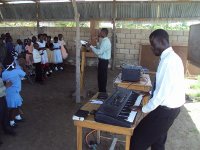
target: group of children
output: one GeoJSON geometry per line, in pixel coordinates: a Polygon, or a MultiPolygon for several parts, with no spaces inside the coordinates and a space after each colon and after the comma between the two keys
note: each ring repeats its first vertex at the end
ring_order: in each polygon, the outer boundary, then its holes
{"type": "MultiPolygon", "coordinates": [[[[51,36],[47,36],[46,34],[39,34],[38,37],[38,42],[33,42],[33,49],[32,53],[33,63],[35,67],[36,81],[41,83],[42,82],[45,75],[49,75],[54,71],[63,70],[63,60],[67,58],[68,54],[65,47],[66,45],[62,38],[63,38],[62,34],[59,34],[58,37],[54,37],[53,42],[51,40],[51,36]]],[[[29,62],[31,57],[29,55],[29,59],[27,59],[27,62],[29,62]]]]}
{"type": "MultiPolygon", "coordinates": [[[[36,73],[35,81],[37,82],[41,82],[45,77],[50,75],[53,71],[63,70],[63,60],[67,58],[68,56],[66,45],[65,41],[63,40],[63,36],[62,34],[58,34],[58,36],[54,37],[52,41],[51,35],[50,37],[46,34],[38,34],[38,39],[34,36],[30,39],[26,39],[25,38],[24,43],[19,39],[17,41],[15,48],[12,43],[12,38],[8,38],[4,38],[5,40],[6,47],[9,52],[12,52],[15,57],[15,61],[17,65],[18,63],[17,58],[22,57],[24,57],[26,61],[26,68],[33,68],[34,65],[35,67],[35,75],[36,73]]],[[[8,36],[9,35],[3,35],[2,38],[8,36]]]]}
{"type": "Polygon", "coordinates": [[[24,68],[20,66],[18,59],[23,57],[26,61],[26,66],[30,67],[33,66],[35,67],[35,82],[43,83],[44,78],[49,75],[54,71],[63,70],[63,60],[67,58],[68,54],[66,50],[65,43],[62,38],[63,38],[62,34],[59,34],[58,37],[54,37],[53,42],[51,41],[51,37],[45,34],[39,34],[38,39],[34,36],[30,39],[25,39],[23,44],[22,40],[17,40],[16,47],[12,42],[12,38],[9,33],[1,34],[0,43],[0,72],[1,76],[0,81],[0,120],[2,124],[3,129],[6,133],[15,134],[11,127],[16,127],[17,122],[23,121],[22,113],[20,108],[22,104],[22,97],[20,96],[21,86],[21,82],[22,78],[24,78],[26,74],[24,68]]]}

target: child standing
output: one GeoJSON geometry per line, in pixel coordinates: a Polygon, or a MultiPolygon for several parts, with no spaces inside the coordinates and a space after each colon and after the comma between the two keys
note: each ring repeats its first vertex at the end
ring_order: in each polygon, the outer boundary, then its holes
{"type": "Polygon", "coordinates": [[[59,38],[58,43],[60,43],[61,46],[61,50],[62,58],[65,59],[68,57],[68,54],[65,41],[63,39],[63,35],[62,34],[58,34],[58,40],[59,38]]]}
{"type": "Polygon", "coordinates": [[[25,48],[26,52],[26,64],[27,66],[31,66],[33,62],[33,58],[32,54],[33,50],[33,44],[32,46],[31,41],[29,38],[27,44],[25,48]]]}
{"type": "Polygon", "coordinates": [[[19,54],[17,55],[21,55],[24,51],[23,46],[23,42],[19,39],[17,39],[17,45],[15,47],[15,51],[19,54]]]}
{"type": "MultiPolygon", "coordinates": [[[[4,132],[7,134],[11,135],[15,135],[15,133],[11,127],[10,127],[9,123],[9,119],[8,112],[7,103],[5,98],[6,92],[6,87],[10,87],[12,84],[11,82],[7,82],[7,84],[5,84],[5,87],[1,77],[0,78],[0,123],[2,127],[4,132]]],[[[2,71],[2,67],[3,69],[1,62],[0,65],[0,75],[2,71]]],[[[0,143],[1,145],[1,140],[0,143]]]]}
{"type": "Polygon", "coordinates": [[[35,73],[36,77],[35,75],[35,81],[39,83],[43,83],[42,72],[41,60],[42,56],[41,58],[42,53],[41,55],[39,51],[39,47],[38,43],[34,43],[33,46],[34,47],[33,52],[33,60],[35,68],[35,73]]]}
{"type": "Polygon", "coordinates": [[[53,47],[53,43],[51,41],[51,36],[47,36],[47,41],[46,45],[48,58],[49,62],[50,73],[52,73],[52,70],[55,68],[53,67],[54,61],[54,56],[53,47]]]}
{"type": "Polygon", "coordinates": [[[32,36],[32,41],[31,39],[32,43],[31,42],[32,45],[37,42],[37,40],[36,36],[32,36]]]}
{"type": "Polygon", "coordinates": [[[49,70],[48,61],[48,57],[46,49],[46,43],[43,39],[43,35],[41,34],[39,34],[38,37],[38,42],[37,42],[39,46],[40,53],[44,54],[42,56],[42,60],[41,61],[44,71],[45,74],[46,72],[46,75],[49,75],[49,70]]]}
{"type": "Polygon", "coordinates": [[[16,125],[15,120],[20,121],[22,120],[22,118],[20,114],[20,110],[19,110],[22,104],[22,97],[20,96],[21,86],[21,77],[22,79],[25,75],[25,72],[20,69],[16,69],[14,63],[13,57],[9,55],[8,55],[4,61],[4,66],[5,70],[2,74],[2,80],[6,82],[11,82],[12,84],[11,86],[6,89],[6,99],[9,110],[10,126],[14,127],[16,125]]]}
{"type": "Polygon", "coordinates": [[[54,48],[53,46],[54,50],[54,56],[55,68],[56,72],[58,69],[63,70],[62,64],[63,66],[63,61],[61,51],[61,46],[58,42],[58,37],[54,37],[54,44],[53,42],[54,48]]]}

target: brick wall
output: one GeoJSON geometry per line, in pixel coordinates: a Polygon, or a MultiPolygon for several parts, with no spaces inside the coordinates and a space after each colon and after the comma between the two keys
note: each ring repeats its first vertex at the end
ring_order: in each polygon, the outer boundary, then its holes
{"type": "MultiPolygon", "coordinates": [[[[140,45],[143,44],[149,44],[149,37],[150,33],[154,30],[133,29],[127,30],[129,29],[117,29],[116,33],[117,35],[117,41],[116,48],[117,46],[116,57],[117,55],[116,61],[116,65],[118,66],[122,63],[128,63],[138,65],[139,57],[140,45]]],[[[189,31],[168,31],[171,45],[178,45],[187,46],[188,44],[188,39],[189,31]]]]}
{"type": "MultiPolygon", "coordinates": [[[[116,32],[117,36],[116,51],[116,66],[120,66],[120,64],[124,63],[128,63],[137,65],[138,64],[140,47],[141,44],[149,44],[148,38],[152,30],[134,29],[117,29],[116,32]]],[[[68,59],[69,62],[74,63],[75,61],[75,39],[76,29],[74,28],[43,27],[40,30],[45,33],[53,37],[59,35],[57,34],[62,33],[67,44],[67,47],[69,51],[70,56],[68,59]]],[[[30,39],[33,35],[37,35],[37,28],[27,27],[16,28],[8,27],[10,28],[5,27],[1,27],[0,30],[0,34],[3,33],[10,32],[13,38],[14,42],[19,38],[23,40],[24,39],[29,37],[30,39]]],[[[180,45],[187,46],[188,44],[188,39],[189,31],[168,31],[171,45],[180,45]]],[[[88,28],[81,28],[80,32],[81,31],[80,35],[82,40],[89,40],[90,38],[90,29],[88,28]]],[[[96,65],[97,61],[96,59],[88,59],[87,62],[88,65],[96,65]]],[[[111,37],[112,28],[108,31],[110,32],[108,36],[111,37]]]]}

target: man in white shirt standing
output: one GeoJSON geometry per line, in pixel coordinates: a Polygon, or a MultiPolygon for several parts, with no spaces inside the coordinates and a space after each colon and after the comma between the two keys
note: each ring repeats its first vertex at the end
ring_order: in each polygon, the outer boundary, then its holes
{"type": "Polygon", "coordinates": [[[111,43],[109,38],[107,37],[108,33],[108,29],[106,28],[102,28],[99,35],[102,39],[101,43],[95,47],[91,45],[90,47],[92,50],[97,56],[99,61],[98,64],[98,84],[99,92],[106,92],[107,80],[107,72],[108,68],[109,60],[111,57],[111,43]]]}
{"type": "Polygon", "coordinates": [[[144,107],[138,106],[132,107],[137,111],[141,111],[144,113],[149,113],[138,125],[135,129],[132,137],[131,138],[131,143],[130,150],[145,150],[150,146],[152,150],[165,150],[165,144],[167,137],[167,133],[169,129],[178,115],[180,111],[180,107],[185,103],[184,76],[184,69],[182,61],[180,57],[174,52],[172,48],[169,44],[169,36],[166,30],[158,29],[151,33],[149,37],[150,42],[154,55],[160,56],[160,62],[157,69],[156,76],[156,80],[155,89],[152,94],[154,95],[144,107]]]}

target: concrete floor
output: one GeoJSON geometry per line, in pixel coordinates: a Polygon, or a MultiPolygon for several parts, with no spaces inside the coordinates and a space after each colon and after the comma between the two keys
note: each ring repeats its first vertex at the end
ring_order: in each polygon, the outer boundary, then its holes
{"type": "MultiPolygon", "coordinates": [[[[82,104],[76,104],[75,99],[71,97],[71,94],[75,88],[75,68],[71,66],[66,66],[65,71],[61,72],[56,72],[46,81],[44,85],[40,85],[35,83],[31,84],[27,81],[23,81],[23,85],[22,94],[24,101],[23,105],[24,115],[26,122],[20,123],[18,128],[16,129],[17,135],[16,137],[12,137],[5,135],[1,133],[3,144],[0,148],[2,150],[76,150],[76,130],[73,124],[72,116],[76,111],[82,104]]],[[[181,113],[170,130],[168,138],[166,145],[166,150],[189,150],[187,149],[195,150],[199,150],[200,146],[200,138],[199,131],[190,116],[187,109],[184,107],[181,113]]],[[[86,83],[86,88],[89,92],[88,96],[90,96],[97,91],[96,72],[96,67],[91,67],[86,69],[85,79],[86,83]]],[[[108,85],[108,91],[112,92],[113,88],[113,80],[120,70],[114,72],[109,70],[108,85]]],[[[107,148],[111,143],[105,140],[102,140],[102,144],[96,148],[99,150],[107,150],[107,148]]],[[[123,144],[118,143],[116,149],[117,150],[123,150],[123,144]]],[[[86,133],[91,131],[87,129],[83,131],[86,133]]],[[[84,150],[89,149],[84,145],[84,150]]],[[[111,137],[114,135],[107,134],[111,137]]],[[[90,137],[94,139],[93,135],[90,137]]],[[[87,100],[83,100],[83,104],[84,102],[87,100]]],[[[124,137],[118,137],[122,139],[124,137]]]]}

